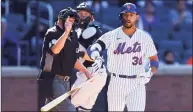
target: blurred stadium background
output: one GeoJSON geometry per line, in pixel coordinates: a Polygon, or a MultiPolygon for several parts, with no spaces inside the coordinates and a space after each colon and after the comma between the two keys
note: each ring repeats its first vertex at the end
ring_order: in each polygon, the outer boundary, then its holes
{"type": "MultiPolygon", "coordinates": [[[[136,4],[139,10],[140,18],[137,24],[137,27],[146,31],[151,35],[156,45],[156,46],[160,60],[160,68],[157,74],[147,86],[147,102],[146,111],[192,111],[192,0],[86,0],[86,1],[92,5],[95,12],[95,23],[99,25],[104,33],[108,31],[112,30],[120,25],[119,17],[120,7],[126,2],[131,2],[136,4]]],[[[2,67],[1,78],[2,84],[1,82],[2,91],[1,104],[2,111],[37,111],[38,106],[37,89],[37,84],[36,79],[39,72],[39,64],[44,35],[47,29],[53,26],[57,18],[58,12],[62,9],[69,7],[75,8],[79,3],[85,0],[1,0],[1,63],[2,67]]],[[[99,110],[101,110],[99,105],[99,110]]]]}

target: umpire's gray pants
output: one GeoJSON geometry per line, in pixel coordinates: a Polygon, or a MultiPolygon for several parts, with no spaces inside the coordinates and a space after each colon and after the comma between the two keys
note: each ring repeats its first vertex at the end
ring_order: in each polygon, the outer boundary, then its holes
{"type": "MultiPolygon", "coordinates": [[[[70,83],[69,81],[65,81],[61,79],[56,75],[54,78],[53,83],[53,95],[54,95],[53,97],[54,99],[62,95],[70,90],[70,83]]],[[[71,104],[69,99],[68,98],[66,99],[54,108],[53,111],[68,111],[68,112],[72,111],[76,111],[75,107],[71,104]]],[[[49,102],[49,100],[47,99],[48,101],[45,102],[49,102]]]]}

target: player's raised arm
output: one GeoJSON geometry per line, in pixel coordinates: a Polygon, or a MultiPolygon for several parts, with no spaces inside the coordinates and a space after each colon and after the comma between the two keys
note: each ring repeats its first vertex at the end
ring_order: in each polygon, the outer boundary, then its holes
{"type": "Polygon", "coordinates": [[[67,38],[68,38],[69,34],[70,34],[70,30],[71,30],[73,24],[70,20],[70,19],[69,15],[68,18],[66,20],[65,25],[64,23],[65,31],[56,42],[51,49],[54,54],[58,54],[64,46],[67,38]]]}

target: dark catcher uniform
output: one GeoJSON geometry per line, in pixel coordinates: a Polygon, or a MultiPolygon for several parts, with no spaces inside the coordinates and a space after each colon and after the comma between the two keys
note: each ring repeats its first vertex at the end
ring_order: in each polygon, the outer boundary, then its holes
{"type": "MultiPolygon", "coordinates": [[[[83,30],[83,31],[78,40],[81,45],[86,49],[88,49],[90,46],[91,45],[102,35],[102,31],[101,31],[100,27],[92,23],[90,24],[89,24],[87,28],[83,30]],[[93,31],[89,29],[93,29],[95,28],[95,33],[91,33],[93,31]],[[86,35],[87,37],[84,37],[85,33],[86,33],[88,32],[88,35],[86,35]],[[89,38],[89,34],[91,35],[89,38]],[[92,36],[91,34],[93,34],[92,36]]],[[[100,93],[99,93],[95,103],[93,106],[93,108],[91,110],[81,106],[77,107],[83,110],[94,112],[95,111],[105,111],[109,110],[106,108],[108,108],[107,103],[107,90],[109,81],[109,77],[108,77],[105,85],[102,89],[100,93]]],[[[94,62],[88,61],[86,59],[83,63],[83,65],[87,68],[91,67],[94,62]]],[[[105,53],[103,53],[100,55],[105,56],[105,53]]]]}
{"type": "MultiPolygon", "coordinates": [[[[87,28],[83,30],[83,32],[80,36],[78,40],[81,45],[86,49],[88,49],[90,45],[91,45],[102,35],[102,31],[101,31],[100,27],[92,23],[93,24],[89,24],[87,28]],[[92,28],[96,30],[96,33],[93,33],[93,35],[88,35],[90,36],[87,35],[86,39],[84,36],[85,33],[91,33],[89,29],[92,28]]],[[[91,67],[94,62],[89,61],[85,60],[83,64],[85,67],[91,67]]]]}

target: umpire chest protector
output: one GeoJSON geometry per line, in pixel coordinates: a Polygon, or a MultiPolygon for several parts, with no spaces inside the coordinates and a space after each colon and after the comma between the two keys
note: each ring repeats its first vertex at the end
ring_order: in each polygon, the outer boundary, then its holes
{"type": "MultiPolygon", "coordinates": [[[[83,30],[81,36],[80,34],[79,40],[78,40],[81,45],[86,49],[88,49],[88,47],[94,43],[102,34],[102,32],[100,28],[96,25],[92,24],[90,24],[87,28],[83,30]]],[[[91,66],[93,63],[93,62],[88,61],[84,60],[86,61],[82,61],[84,66],[87,67],[91,66]]]]}

